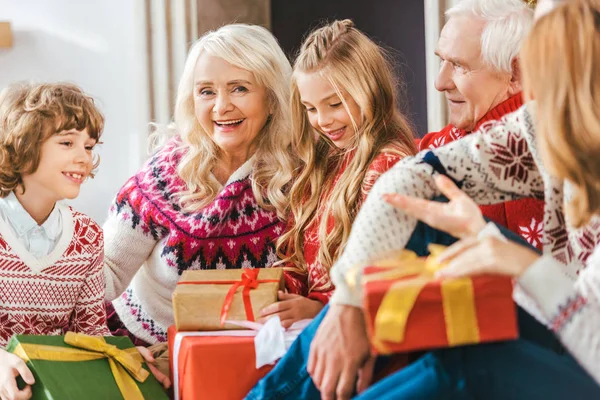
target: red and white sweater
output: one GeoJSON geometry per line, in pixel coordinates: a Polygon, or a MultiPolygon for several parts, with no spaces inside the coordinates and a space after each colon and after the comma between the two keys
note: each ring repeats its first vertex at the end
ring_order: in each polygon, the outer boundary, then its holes
{"type": "Polygon", "coordinates": [[[381,254],[405,247],[418,221],[381,200],[384,193],[398,193],[423,198],[433,198],[440,195],[432,177],[441,170],[459,184],[464,191],[479,204],[494,204],[510,199],[527,198],[545,199],[543,242],[543,257],[529,268],[519,280],[513,298],[525,309],[555,331],[563,343],[584,368],[600,383],[600,265],[600,216],[595,217],[582,229],[571,228],[563,210],[573,190],[568,183],[553,178],[544,168],[538,152],[530,104],[498,121],[482,126],[479,131],[440,148],[422,152],[413,157],[403,159],[377,181],[356,219],[345,250],[331,270],[332,281],[337,286],[330,303],[360,306],[360,288],[352,291],[344,277],[354,266],[364,264],[381,254]]]}
{"type": "MultiPolygon", "coordinates": [[[[542,249],[543,217],[544,202],[537,199],[527,198],[490,205],[482,205],[481,209],[484,216],[504,226],[523,237],[526,241],[540,250],[542,249]]],[[[419,143],[419,150],[434,149],[459,139],[471,133],[449,125],[438,132],[433,132],[424,136],[419,143]]],[[[522,94],[518,93],[498,105],[483,116],[478,122],[474,130],[477,131],[483,124],[498,120],[504,116],[517,110],[523,105],[522,94]]]]}
{"type": "MultiPolygon", "coordinates": [[[[285,275],[286,285],[290,293],[299,294],[312,299],[320,301],[324,304],[328,303],[329,299],[333,293],[334,287],[329,276],[329,272],[317,259],[321,244],[320,243],[318,232],[321,220],[317,217],[317,221],[306,229],[304,234],[303,249],[306,266],[306,274],[302,274],[297,272],[286,271],[285,275]]],[[[405,156],[388,152],[384,152],[376,156],[368,168],[362,188],[362,193],[359,206],[363,203],[376,180],[400,160],[405,156]]],[[[350,156],[334,178],[333,187],[338,182],[345,170],[345,166],[350,162],[352,156],[350,156]]],[[[334,219],[330,217],[328,228],[329,233],[333,228],[334,219]]],[[[322,201],[322,210],[326,205],[326,201],[322,201]]]]}
{"type": "Polygon", "coordinates": [[[45,335],[61,335],[68,331],[105,336],[110,335],[106,322],[104,299],[105,286],[103,268],[103,236],[101,228],[88,217],[64,205],[56,204],[60,208],[63,224],[62,234],[54,249],[46,257],[36,258],[27,251],[14,234],[7,222],[0,218],[0,346],[5,346],[9,338],[14,334],[45,335]]]}

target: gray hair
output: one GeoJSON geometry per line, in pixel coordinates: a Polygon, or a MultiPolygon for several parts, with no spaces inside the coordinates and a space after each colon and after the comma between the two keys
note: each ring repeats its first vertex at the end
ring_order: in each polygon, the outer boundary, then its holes
{"type": "Polygon", "coordinates": [[[489,66],[499,71],[508,72],[512,71],[511,65],[514,58],[517,57],[522,43],[531,28],[533,21],[533,10],[522,0],[463,0],[445,13],[448,18],[459,15],[468,15],[482,19],[486,23],[481,36],[481,58],[489,66]]]}

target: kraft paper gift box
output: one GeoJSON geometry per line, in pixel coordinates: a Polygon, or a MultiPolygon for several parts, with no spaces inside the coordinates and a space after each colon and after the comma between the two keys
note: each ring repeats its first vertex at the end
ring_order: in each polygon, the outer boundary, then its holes
{"type": "Polygon", "coordinates": [[[284,290],[283,268],[258,268],[256,269],[198,270],[184,272],[172,296],[175,322],[178,331],[226,330],[230,329],[239,330],[239,326],[226,323],[225,320],[242,321],[254,321],[259,315],[261,309],[278,301],[278,290],[284,290]]]}
{"type": "MultiPolygon", "coordinates": [[[[95,337],[69,332],[64,336],[15,335],[11,338],[6,349],[25,360],[35,379],[35,383],[32,387],[32,400],[82,400],[99,400],[112,399],[139,400],[146,399],[167,400],[168,397],[160,383],[155,379],[144,364],[140,355],[128,337],[95,337]]],[[[25,386],[21,379],[21,387],[25,386]]]]}
{"type": "MultiPolygon", "coordinates": [[[[419,258],[404,251],[401,256],[384,259],[365,268],[362,276],[363,301],[368,331],[374,349],[381,354],[397,353],[516,339],[518,335],[516,308],[512,298],[512,278],[503,276],[480,276],[437,280],[434,276],[436,270],[443,266],[438,265],[434,256],[419,258]]],[[[434,253],[440,253],[440,247],[435,247],[434,253]]]]}

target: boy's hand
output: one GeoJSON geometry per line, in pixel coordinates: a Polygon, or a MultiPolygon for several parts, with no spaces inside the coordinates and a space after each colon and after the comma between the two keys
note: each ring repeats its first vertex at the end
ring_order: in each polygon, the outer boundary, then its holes
{"type": "Polygon", "coordinates": [[[4,350],[0,349],[0,400],[26,400],[32,397],[31,387],[35,382],[33,375],[21,358],[4,350]],[[27,385],[24,389],[19,390],[17,384],[16,377],[20,375],[27,385]]]}
{"type": "Polygon", "coordinates": [[[153,364],[155,361],[151,351],[147,348],[142,346],[136,346],[137,349],[144,359],[153,375],[162,385],[166,389],[170,388],[171,382],[168,376],[158,370],[153,364]]]}
{"type": "Polygon", "coordinates": [[[260,314],[261,318],[257,321],[263,323],[272,316],[279,315],[283,327],[288,328],[295,322],[305,319],[312,319],[321,311],[324,306],[320,301],[310,299],[300,295],[284,293],[283,291],[279,291],[278,294],[279,301],[262,309],[260,314]]]}

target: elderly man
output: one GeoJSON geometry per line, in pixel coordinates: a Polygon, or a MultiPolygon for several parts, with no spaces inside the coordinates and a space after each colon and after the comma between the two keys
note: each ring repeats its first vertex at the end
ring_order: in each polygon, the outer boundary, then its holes
{"type": "MultiPolygon", "coordinates": [[[[361,225],[355,226],[343,255],[332,270],[331,275],[336,287],[328,314],[322,313],[302,335],[274,370],[250,392],[248,399],[309,398],[321,396],[326,399],[348,399],[357,388],[361,389],[369,385],[374,361],[369,355],[369,347],[359,295],[351,290],[345,281],[345,275],[352,266],[369,260],[385,251],[404,246],[416,225],[416,219],[398,220],[401,213],[382,203],[380,191],[377,198],[368,198],[367,210],[360,212],[361,225]],[[311,345],[311,339],[318,327],[318,331],[311,345]]],[[[438,147],[465,136],[487,122],[497,120],[506,114],[518,109],[522,104],[518,62],[516,58],[521,44],[531,26],[532,12],[522,0],[465,0],[447,12],[449,19],[440,36],[437,52],[442,61],[440,73],[436,81],[436,89],[445,92],[449,104],[451,124],[442,131],[425,136],[421,142],[422,148],[438,147]]],[[[413,176],[409,170],[406,181],[417,187],[422,179],[425,183],[427,195],[434,192],[430,182],[430,170],[424,173],[418,169],[413,176]]],[[[535,217],[541,220],[542,206],[538,205],[539,212],[535,217]]],[[[496,215],[506,215],[505,208],[496,215]]],[[[501,217],[499,222],[509,225],[501,217]]],[[[396,175],[400,168],[394,168],[396,175]]]]}
{"type": "MultiPolygon", "coordinates": [[[[448,20],[441,33],[436,52],[441,61],[440,71],[435,83],[436,89],[445,94],[448,104],[450,124],[440,131],[427,134],[419,143],[420,150],[437,148],[469,134],[485,124],[498,119],[522,106],[520,71],[517,58],[521,42],[530,28],[533,12],[520,1],[464,1],[447,11],[448,20]]],[[[543,202],[535,199],[523,199],[499,204],[481,206],[484,216],[521,235],[527,242],[541,250],[543,202]]]]}

